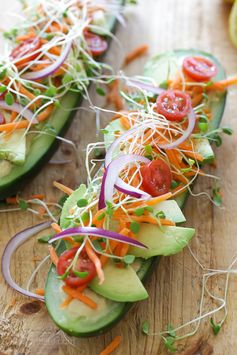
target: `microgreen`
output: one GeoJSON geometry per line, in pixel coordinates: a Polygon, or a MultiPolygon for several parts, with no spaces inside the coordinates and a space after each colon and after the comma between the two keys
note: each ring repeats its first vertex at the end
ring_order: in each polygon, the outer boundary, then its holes
{"type": "Polygon", "coordinates": [[[137,208],[134,212],[136,216],[142,216],[144,214],[145,210],[145,208],[141,207],[142,208],[137,208]]]}
{"type": "Polygon", "coordinates": [[[25,200],[21,199],[20,199],[18,203],[19,204],[19,208],[22,210],[27,210],[28,208],[28,204],[25,200]]]}
{"type": "Polygon", "coordinates": [[[100,221],[104,219],[105,217],[105,213],[103,212],[97,217],[97,221],[100,221]]]}
{"type": "Polygon", "coordinates": [[[57,93],[57,88],[54,86],[50,86],[45,92],[45,96],[51,97],[55,97],[57,93]]]}
{"type": "Polygon", "coordinates": [[[179,186],[179,183],[177,181],[173,180],[172,179],[171,185],[171,189],[174,189],[179,186]]]}
{"type": "Polygon", "coordinates": [[[66,279],[70,272],[71,271],[67,269],[64,274],[60,275],[57,276],[58,279],[62,280],[66,279]]]}
{"type": "Polygon", "coordinates": [[[111,202],[107,201],[106,204],[106,214],[110,217],[112,217],[114,211],[113,204],[111,202]]]}
{"type": "Polygon", "coordinates": [[[106,94],[106,92],[102,89],[104,88],[102,88],[98,86],[97,85],[96,90],[97,94],[101,96],[105,96],[106,94]]]}
{"type": "Polygon", "coordinates": [[[135,258],[135,256],[134,255],[130,255],[128,254],[123,257],[123,262],[128,265],[132,264],[134,262],[135,258]]]}
{"type": "Polygon", "coordinates": [[[154,211],[153,207],[149,206],[147,206],[146,205],[145,210],[152,213],[154,211]]]}
{"type": "Polygon", "coordinates": [[[232,135],[233,133],[233,129],[227,127],[223,127],[222,130],[222,132],[228,135],[232,135]]]}
{"type": "Polygon", "coordinates": [[[140,228],[140,224],[138,222],[134,221],[133,220],[130,224],[130,228],[133,233],[136,234],[139,232],[140,228]]]}
{"type": "Polygon", "coordinates": [[[165,213],[163,211],[159,211],[156,213],[156,217],[161,219],[165,219],[166,217],[165,213]]]}
{"type": "Polygon", "coordinates": [[[214,203],[218,206],[221,206],[222,204],[222,199],[220,191],[220,187],[216,186],[212,189],[213,199],[214,203]]]}
{"type": "Polygon", "coordinates": [[[105,129],[101,129],[101,133],[106,134],[110,133],[109,132],[109,131],[105,129]]]}
{"type": "Polygon", "coordinates": [[[178,350],[174,347],[173,343],[174,345],[175,338],[171,336],[167,336],[169,337],[162,337],[164,341],[164,344],[167,349],[172,352],[176,352],[178,350]]]}
{"type": "Polygon", "coordinates": [[[199,128],[201,132],[206,132],[208,128],[208,123],[204,122],[200,122],[198,125],[199,128]]]}
{"type": "Polygon", "coordinates": [[[148,321],[144,321],[141,326],[142,333],[143,333],[147,335],[149,334],[149,330],[150,326],[148,321]]]}
{"type": "Polygon", "coordinates": [[[51,238],[53,235],[52,234],[50,235],[43,236],[38,238],[37,241],[40,243],[48,243],[48,242],[51,238]]]}
{"type": "Polygon", "coordinates": [[[212,318],[211,317],[210,322],[214,335],[216,336],[219,332],[221,328],[221,324],[219,324],[215,323],[214,319],[212,318]]]}
{"type": "Polygon", "coordinates": [[[6,104],[10,106],[13,105],[14,101],[14,96],[9,92],[7,92],[4,99],[5,99],[6,104]]]}
{"type": "Polygon", "coordinates": [[[88,200],[86,199],[81,199],[77,201],[77,205],[79,208],[86,207],[88,204],[88,200]]]}
{"type": "Polygon", "coordinates": [[[153,151],[151,145],[147,144],[149,145],[147,145],[144,147],[145,151],[148,155],[151,155],[153,151]]]}
{"type": "Polygon", "coordinates": [[[85,223],[89,221],[90,217],[89,213],[88,212],[84,212],[81,217],[82,222],[85,223]]]}
{"type": "Polygon", "coordinates": [[[168,80],[166,80],[162,82],[159,86],[161,88],[167,90],[169,85],[168,80]]]}
{"type": "Polygon", "coordinates": [[[4,93],[6,91],[7,87],[5,85],[1,85],[0,88],[0,93],[4,93]]]}

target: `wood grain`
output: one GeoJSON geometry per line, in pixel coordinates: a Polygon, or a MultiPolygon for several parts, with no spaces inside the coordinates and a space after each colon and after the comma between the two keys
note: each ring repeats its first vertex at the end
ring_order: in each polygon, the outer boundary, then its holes
{"type": "MultiPolygon", "coordinates": [[[[145,355],[167,354],[158,336],[143,336],[139,328],[143,320],[149,320],[152,332],[164,330],[169,322],[176,326],[191,319],[197,314],[200,300],[200,287],[202,272],[187,250],[176,256],[163,258],[147,285],[150,298],[136,305],[118,325],[106,334],[92,339],[78,339],[66,337],[53,324],[43,304],[39,304],[18,295],[8,288],[0,275],[0,351],[4,354],[39,354],[95,355],[107,345],[115,335],[122,334],[123,341],[116,354],[145,355]]],[[[127,27],[118,29],[117,36],[122,46],[112,43],[107,59],[117,70],[122,62],[125,54],[138,45],[148,43],[150,47],[149,55],[154,55],[159,52],[176,48],[198,48],[209,51],[218,57],[225,67],[228,74],[234,74],[237,69],[236,63],[237,51],[230,44],[227,31],[229,7],[219,0],[141,0],[139,6],[130,8],[126,11],[127,27]]],[[[237,190],[236,178],[237,152],[237,134],[230,138],[224,138],[223,146],[217,151],[217,167],[214,172],[222,178],[225,209],[214,208],[205,197],[189,198],[185,210],[187,225],[196,227],[196,236],[190,246],[206,267],[226,268],[237,249],[236,226],[237,206],[236,202],[237,190]]],[[[84,111],[78,111],[77,115],[67,136],[76,143],[78,151],[77,158],[70,148],[61,145],[59,154],[73,160],[72,164],[58,167],[47,164],[39,175],[21,193],[26,196],[33,192],[47,194],[48,200],[53,200],[61,195],[52,187],[52,180],[57,179],[63,180],[68,186],[75,187],[86,178],[84,163],[84,150],[88,142],[97,140],[94,115],[84,111]]],[[[187,355],[198,354],[235,355],[237,346],[236,326],[237,308],[237,284],[234,275],[231,279],[228,301],[229,314],[223,328],[218,336],[214,338],[208,321],[203,322],[197,335],[181,344],[179,354],[187,355]]],[[[33,240],[17,252],[13,262],[12,269],[17,281],[24,285],[37,262],[32,262],[32,255],[43,257],[46,253],[46,249],[33,240]]],[[[39,221],[27,213],[0,214],[0,250],[2,251],[8,239],[18,231],[39,221]]],[[[237,129],[236,89],[232,89],[228,98],[223,124],[237,129]]],[[[146,58],[142,58],[128,67],[127,74],[141,74],[146,58]]],[[[15,0],[0,3],[1,17],[8,21],[7,10],[15,7],[15,0]]],[[[200,178],[195,188],[196,193],[210,188],[212,182],[208,179],[200,178]]],[[[217,282],[212,281],[211,288],[217,290],[223,285],[223,280],[217,282]]],[[[94,103],[103,104],[96,96],[92,87],[90,93],[94,103]]],[[[35,286],[43,283],[42,274],[36,281],[35,286]]],[[[207,303],[209,309],[215,306],[209,299],[207,303]]],[[[109,120],[105,115],[102,122],[109,120]]]]}

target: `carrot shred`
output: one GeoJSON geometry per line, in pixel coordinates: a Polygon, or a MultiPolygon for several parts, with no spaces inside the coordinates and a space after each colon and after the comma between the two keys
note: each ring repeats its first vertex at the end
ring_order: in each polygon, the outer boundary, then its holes
{"type": "Polygon", "coordinates": [[[108,355],[112,353],[119,345],[121,343],[122,337],[120,336],[116,336],[108,346],[101,352],[100,351],[100,355],[108,355]]]}
{"type": "Polygon", "coordinates": [[[35,37],[36,35],[34,31],[31,31],[27,33],[28,34],[18,36],[16,37],[16,41],[19,42],[24,41],[31,38],[35,37]]]}
{"type": "Polygon", "coordinates": [[[69,295],[68,295],[62,303],[61,302],[60,308],[64,309],[65,308],[68,306],[73,299],[73,297],[69,295]]]}
{"type": "Polygon", "coordinates": [[[51,224],[51,226],[54,230],[56,233],[60,233],[62,230],[58,224],[54,222],[51,224]]]}
{"type": "Polygon", "coordinates": [[[214,90],[218,90],[222,91],[226,89],[229,86],[237,84],[237,77],[235,76],[216,82],[215,82],[211,85],[206,88],[207,91],[214,90]]]}
{"type": "Polygon", "coordinates": [[[125,66],[129,64],[136,59],[144,55],[148,52],[149,46],[147,45],[141,45],[133,50],[129,53],[127,54],[124,60],[123,66],[125,66]]]}
{"type": "Polygon", "coordinates": [[[37,288],[35,291],[36,294],[42,296],[46,295],[45,294],[45,292],[43,288],[37,288]]]}
{"type": "Polygon", "coordinates": [[[120,119],[120,123],[125,129],[129,130],[131,127],[131,126],[130,122],[128,118],[124,116],[121,116],[120,119]]]}
{"type": "Polygon", "coordinates": [[[77,289],[74,289],[68,286],[69,285],[65,285],[62,287],[64,292],[68,295],[75,299],[77,299],[85,304],[89,307],[93,309],[96,309],[97,307],[97,303],[95,303],[92,299],[85,295],[81,293],[81,291],[77,289]]]}
{"type": "Polygon", "coordinates": [[[14,122],[3,124],[0,125],[0,132],[5,131],[9,132],[16,129],[20,129],[27,128],[29,126],[30,122],[27,120],[22,120],[20,121],[14,122]]]}
{"type": "Polygon", "coordinates": [[[143,201],[145,200],[139,201],[137,201],[126,206],[129,208],[129,209],[137,207],[141,205],[147,206],[151,206],[166,200],[172,197],[172,193],[170,192],[167,193],[157,197],[155,197],[149,200],[143,201]]]}
{"type": "MultiPolygon", "coordinates": [[[[148,215],[149,216],[142,215],[144,216],[132,216],[132,219],[137,222],[144,223],[154,224],[156,225],[158,224],[158,220],[157,219],[153,217],[148,215]]],[[[176,224],[172,221],[167,219],[161,219],[159,220],[161,225],[168,225],[173,226],[176,224]]]]}
{"type": "Polygon", "coordinates": [[[54,180],[53,185],[60,190],[68,195],[71,195],[73,192],[74,191],[70,188],[56,181],[55,182],[54,180]]]}
{"type": "Polygon", "coordinates": [[[48,107],[37,116],[38,121],[41,122],[47,119],[51,113],[53,109],[53,105],[49,105],[48,107]]]}
{"type": "Polygon", "coordinates": [[[58,263],[58,259],[59,259],[57,254],[54,248],[52,248],[54,247],[50,245],[49,248],[49,252],[52,263],[53,263],[56,267],[58,263]]]}
{"type": "Polygon", "coordinates": [[[42,200],[46,197],[45,196],[44,194],[34,194],[29,198],[33,199],[37,199],[42,200]]]}
{"type": "Polygon", "coordinates": [[[101,284],[103,283],[105,278],[104,277],[104,273],[102,267],[101,262],[99,258],[94,251],[91,246],[88,240],[87,240],[85,244],[85,248],[88,256],[90,260],[94,263],[99,280],[99,284],[101,284]]]}

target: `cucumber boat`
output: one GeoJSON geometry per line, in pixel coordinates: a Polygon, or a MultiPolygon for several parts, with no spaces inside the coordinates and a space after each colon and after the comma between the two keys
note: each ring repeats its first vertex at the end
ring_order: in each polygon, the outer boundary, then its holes
{"type": "Polygon", "coordinates": [[[52,156],[56,150],[61,138],[69,127],[76,110],[86,93],[89,82],[101,74],[104,66],[100,61],[103,53],[107,51],[110,35],[114,31],[117,18],[119,18],[123,4],[123,0],[107,1],[95,4],[84,1],[74,2],[61,1],[58,8],[52,0],[32,6],[28,5],[23,14],[26,20],[16,28],[4,34],[10,41],[11,51],[1,58],[0,75],[0,200],[16,194],[29,178],[37,174],[40,169],[52,156]]]}
{"type": "MultiPolygon", "coordinates": [[[[116,196],[124,194],[127,202],[123,205],[125,209],[134,205],[138,207],[128,220],[130,224],[128,235],[143,245],[130,245],[125,256],[116,259],[117,254],[110,251],[113,257],[109,258],[103,267],[104,277],[103,283],[98,275],[87,283],[88,287],[79,289],[82,293],[96,304],[96,308],[90,307],[78,299],[76,294],[65,292],[69,286],[65,282],[70,274],[62,274],[58,267],[52,266],[49,272],[45,290],[45,300],[48,311],[54,322],[67,333],[74,336],[85,337],[98,335],[115,325],[126,313],[133,303],[147,298],[148,294],[143,284],[151,272],[156,266],[160,256],[170,255],[180,252],[188,243],[195,233],[194,229],[175,225],[185,222],[185,218],[181,210],[194,180],[197,176],[197,166],[213,161],[214,155],[210,142],[215,139],[216,130],[219,126],[224,111],[226,96],[226,90],[219,90],[219,84],[224,83],[225,73],[220,63],[210,54],[192,49],[190,50],[177,50],[159,55],[150,60],[145,67],[144,81],[134,80],[132,92],[129,97],[129,102],[133,101],[130,117],[127,111],[121,113],[121,117],[113,120],[105,129],[105,144],[109,161],[107,166],[105,157],[105,171],[101,189],[93,186],[93,180],[88,186],[82,185],[70,195],[64,204],[60,220],[60,226],[63,232],[57,235],[51,242],[56,241],[69,236],[79,243],[76,248],[81,247],[91,230],[87,228],[95,223],[95,218],[90,218],[86,213],[95,213],[98,219],[96,226],[101,226],[101,220],[107,216],[111,223],[107,224],[105,219],[102,228],[118,231],[119,219],[125,219],[126,215],[113,216],[120,207],[112,200],[107,199],[110,195],[105,191],[114,180],[110,177],[109,183],[105,185],[108,178],[110,164],[129,153],[134,151],[130,148],[137,137],[134,127],[145,124],[144,113],[134,120],[134,111],[139,112],[140,108],[136,108],[137,92],[141,93],[142,98],[146,95],[150,99],[153,110],[159,96],[164,95],[164,91],[159,91],[159,87],[174,91],[181,85],[184,92],[187,87],[197,91],[199,95],[198,99],[187,89],[194,105],[192,109],[195,113],[195,126],[186,138],[184,143],[192,143],[193,150],[189,151],[183,147],[181,164],[181,176],[174,168],[171,152],[173,147],[168,146],[155,153],[151,149],[151,145],[147,144],[135,154],[152,155],[148,157],[152,162],[165,151],[164,156],[172,171],[173,179],[169,189],[173,193],[162,201],[162,196],[170,192],[160,195],[151,208],[146,195],[140,196],[144,203],[140,204],[137,190],[124,185],[127,175],[122,173],[123,182],[119,187],[116,179],[116,196]],[[194,58],[198,61],[204,60],[205,66],[215,66],[215,74],[211,76],[211,80],[195,80],[185,73],[185,77],[177,78],[177,73],[183,73],[183,64],[186,58],[194,58]],[[93,206],[93,199],[89,198],[95,193],[96,189],[100,191],[99,200],[93,206]],[[157,218],[157,223],[145,219],[149,215],[157,218]],[[185,184],[182,179],[187,176],[187,188],[183,188],[185,184]],[[151,78],[153,82],[148,84],[147,78],[151,78]],[[166,220],[171,222],[169,226],[164,224],[166,220]],[[83,233],[80,229],[84,225],[84,238],[83,233]],[[119,265],[119,261],[123,261],[123,266],[119,265]],[[134,85],[137,90],[134,96],[134,85]],[[64,307],[66,299],[69,303],[64,307]],[[184,159],[187,164],[182,166],[184,159]],[[115,144],[119,139],[121,144],[115,144]],[[135,221],[141,221],[138,226],[135,221]],[[119,137],[126,137],[123,141],[119,137]],[[126,136],[130,129],[131,134],[126,136]],[[102,215],[97,215],[100,210],[102,215]]],[[[90,242],[97,254],[104,260],[105,256],[102,251],[108,250],[103,244],[106,240],[101,240],[99,246],[90,242]]],[[[59,259],[73,246],[67,241],[60,241],[59,259]]],[[[139,185],[146,192],[151,192],[146,185],[139,185]]],[[[183,133],[187,132],[187,117],[183,123],[185,127],[183,133]]],[[[174,141],[179,139],[182,134],[178,134],[174,141]]],[[[97,177],[95,186],[99,186],[97,177]]],[[[174,125],[181,124],[174,120],[174,125]]],[[[174,145],[173,151],[178,147],[174,145]]],[[[173,121],[168,121],[171,126],[173,121]]]]}

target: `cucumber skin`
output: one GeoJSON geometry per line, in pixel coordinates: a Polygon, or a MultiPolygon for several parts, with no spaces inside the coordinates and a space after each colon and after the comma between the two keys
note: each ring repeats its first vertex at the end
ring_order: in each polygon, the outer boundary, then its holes
{"type": "MultiPolygon", "coordinates": [[[[2,186],[0,184],[0,201],[4,201],[7,197],[14,196],[29,182],[38,174],[43,167],[52,157],[57,150],[61,143],[56,137],[50,145],[49,148],[45,154],[41,156],[41,157],[34,165],[31,169],[18,177],[12,181],[2,186]]],[[[78,93],[78,99],[61,130],[56,134],[59,136],[64,136],[67,132],[72,122],[75,115],[76,115],[77,111],[73,110],[74,107],[78,107],[82,103],[83,99],[82,95],[78,93]]],[[[97,57],[98,61],[102,60],[105,55],[106,55],[111,43],[112,38],[106,38],[108,45],[107,51],[103,54],[97,57]]],[[[115,32],[118,24],[116,20],[110,32],[115,32]]],[[[125,0],[121,1],[122,5],[125,5],[125,0]]]]}
{"type": "MultiPolygon", "coordinates": [[[[136,303],[132,303],[126,302],[122,311],[118,316],[118,317],[111,322],[107,324],[99,330],[88,333],[83,333],[83,334],[75,332],[71,332],[67,329],[60,327],[68,334],[72,336],[81,337],[91,337],[100,335],[107,331],[111,329],[111,327],[116,325],[136,303]]],[[[145,282],[150,276],[157,266],[160,260],[160,256],[156,256],[143,261],[141,269],[137,272],[142,281],[145,282]]],[[[212,129],[218,128],[222,118],[225,107],[226,99],[226,93],[224,93],[222,105],[220,111],[218,111],[218,116],[215,116],[215,119],[212,120],[212,129]]],[[[208,57],[213,58],[210,54],[204,52],[191,49],[192,50],[176,50],[172,52],[177,53],[182,53],[188,55],[203,55],[208,55],[208,57]]],[[[189,194],[187,191],[182,194],[179,203],[178,201],[179,206],[183,208],[187,200],[189,194]]],[[[220,63],[215,59],[215,61],[218,65],[219,68],[223,69],[220,63]]]]}

